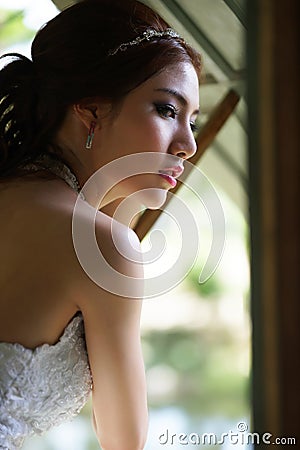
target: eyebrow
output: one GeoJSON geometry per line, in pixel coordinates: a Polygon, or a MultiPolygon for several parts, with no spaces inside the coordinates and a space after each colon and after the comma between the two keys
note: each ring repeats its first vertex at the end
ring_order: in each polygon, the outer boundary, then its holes
{"type": "MultiPolygon", "coordinates": [[[[154,90],[167,93],[175,97],[182,105],[186,107],[188,104],[187,100],[186,99],[182,94],[177,91],[173,89],[167,88],[158,88],[154,90]]],[[[199,114],[201,110],[197,109],[192,113],[195,114],[199,114]]]]}

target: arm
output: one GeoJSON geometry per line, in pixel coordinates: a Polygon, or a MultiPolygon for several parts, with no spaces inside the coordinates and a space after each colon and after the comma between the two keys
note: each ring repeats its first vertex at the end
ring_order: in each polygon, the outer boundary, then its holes
{"type": "MultiPolygon", "coordinates": [[[[82,269],[78,279],[76,293],[81,292],[77,302],[84,318],[87,348],[93,379],[93,420],[96,433],[103,450],[143,450],[147,431],[147,406],[145,374],[140,342],[140,315],[142,303],[140,299],[131,299],[117,296],[104,290],[91,281],[82,269]]],[[[142,277],[141,265],[130,262],[131,244],[127,248],[127,254],[122,256],[113,249],[110,234],[101,223],[96,230],[101,250],[115,269],[131,277],[142,277]]],[[[126,253],[126,240],[127,232],[122,225],[119,232],[124,234],[124,248],[126,253]]],[[[131,231],[131,239],[137,240],[136,236],[131,231]]],[[[143,295],[137,291],[136,296],[143,295]]]]}

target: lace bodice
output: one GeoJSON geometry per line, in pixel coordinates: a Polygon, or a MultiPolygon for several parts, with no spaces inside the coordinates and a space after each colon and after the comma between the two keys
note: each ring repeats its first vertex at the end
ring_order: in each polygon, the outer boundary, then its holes
{"type": "Polygon", "coordinates": [[[77,415],[86,402],[91,391],[92,383],[85,343],[82,315],[76,315],[67,326],[58,342],[54,345],[44,344],[32,350],[24,347],[17,343],[0,343],[0,449],[13,450],[20,448],[25,438],[34,434],[41,434],[52,427],[72,418],[77,415]]]}

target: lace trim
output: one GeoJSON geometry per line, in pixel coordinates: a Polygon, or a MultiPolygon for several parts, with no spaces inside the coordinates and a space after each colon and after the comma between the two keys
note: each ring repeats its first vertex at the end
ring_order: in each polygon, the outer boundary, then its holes
{"type": "Polygon", "coordinates": [[[43,344],[32,350],[17,343],[0,343],[0,448],[12,450],[20,448],[25,438],[35,434],[41,434],[53,427],[76,416],[85,404],[91,392],[92,386],[92,380],[88,360],[84,335],[83,320],[81,315],[74,317],[66,327],[57,344],[43,344]]]}

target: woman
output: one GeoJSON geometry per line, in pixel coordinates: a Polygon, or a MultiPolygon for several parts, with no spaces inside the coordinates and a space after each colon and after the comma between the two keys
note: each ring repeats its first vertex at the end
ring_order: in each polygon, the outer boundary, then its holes
{"type": "MultiPolygon", "coordinates": [[[[141,283],[133,283],[143,278],[141,261],[135,257],[140,244],[133,231],[100,210],[120,198],[129,198],[140,192],[139,202],[156,209],[163,203],[167,191],[176,184],[175,178],[183,171],[182,162],[195,153],[196,146],[193,134],[198,107],[198,82],[201,64],[199,55],[153,11],[138,1],[86,0],[65,10],[42,28],[37,34],[32,45],[32,61],[16,54],[0,73],[0,203],[1,213],[0,232],[2,263],[0,279],[1,290],[0,309],[0,448],[10,450],[21,447],[24,439],[35,433],[39,434],[77,414],[92,391],[94,428],[103,450],[138,450],[144,447],[147,429],[147,404],[143,362],[140,345],[139,324],[142,293],[141,283]],[[72,239],[72,221],[74,206],[80,201],[79,220],[84,224],[90,220],[89,211],[95,211],[95,233],[100,252],[115,271],[125,276],[123,296],[93,281],[80,262],[72,239]],[[101,188],[101,170],[111,163],[142,152],[172,158],[173,166],[159,165],[145,174],[134,173],[112,184],[99,201],[86,193],[86,198],[78,197],[78,193],[92,175],[100,170],[96,183],[101,188]],[[116,249],[114,235],[121,242],[122,252],[116,249]]],[[[101,266],[95,268],[102,278],[101,266]]]]}

